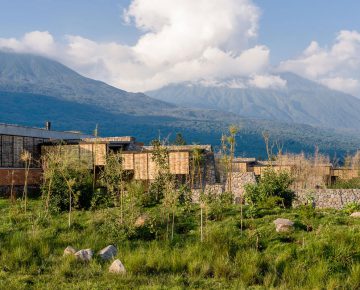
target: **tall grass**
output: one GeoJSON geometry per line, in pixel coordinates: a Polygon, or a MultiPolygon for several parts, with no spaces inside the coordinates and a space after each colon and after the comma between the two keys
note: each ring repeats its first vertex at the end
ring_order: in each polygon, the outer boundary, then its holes
{"type": "Polygon", "coordinates": [[[22,211],[20,206],[12,205],[10,201],[0,200],[0,289],[132,289],[181,289],[188,288],[231,289],[266,289],[270,288],[283,289],[358,289],[360,285],[360,221],[352,219],[342,212],[332,211],[317,211],[307,216],[303,210],[268,210],[267,215],[244,220],[243,234],[240,233],[239,212],[237,208],[230,209],[221,221],[208,220],[204,242],[200,243],[198,226],[179,231],[175,226],[174,240],[157,239],[147,240],[126,238],[99,231],[100,222],[107,223],[107,212],[115,209],[92,211],[74,211],[74,223],[70,229],[63,221],[66,213],[43,217],[40,213],[41,203],[30,199],[27,214],[22,211]],[[97,251],[111,243],[115,244],[119,251],[117,256],[125,266],[128,273],[124,276],[119,276],[108,273],[109,262],[104,262],[95,257],[90,263],[80,263],[72,257],[63,257],[63,251],[66,246],[71,245],[77,248],[90,248],[97,251]],[[279,216],[289,218],[295,222],[295,231],[288,233],[276,233],[272,222],[279,216]],[[313,231],[306,231],[305,223],[312,226],[313,231]]]}

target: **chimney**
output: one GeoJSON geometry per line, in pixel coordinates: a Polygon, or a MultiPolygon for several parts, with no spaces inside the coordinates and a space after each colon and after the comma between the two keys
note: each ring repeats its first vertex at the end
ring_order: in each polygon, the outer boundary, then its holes
{"type": "Polygon", "coordinates": [[[45,129],[49,131],[51,130],[51,122],[50,121],[46,121],[45,124],[45,129]]]}

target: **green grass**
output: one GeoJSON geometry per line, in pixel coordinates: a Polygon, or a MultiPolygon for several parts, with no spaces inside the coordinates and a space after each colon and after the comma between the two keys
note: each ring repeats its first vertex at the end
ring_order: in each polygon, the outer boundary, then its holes
{"type": "Polygon", "coordinates": [[[29,213],[24,214],[20,204],[12,205],[6,200],[0,200],[0,289],[183,289],[187,288],[210,289],[360,289],[360,220],[353,219],[343,212],[332,210],[315,212],[304,209],[283,210],[279,209],[262,211],[259,218],[245,220],[243,232],[240,231],[239,208],[235,207],[228,209],[222,220],[207,222],[205,230],[205,242],[199,243],[199,213],[195,206],[192,212],[193,218],[189,223],[194,223],[185,230],[182,224],[180,232],[180,217],[176,228],[177,232],[172,242],[160,238],[151,240],[125,239],[111,232],[105,232],[112,227],[105,227],[109,213],[117,215],[118,209],[112,209],[93,211],[78,211],[73,214],[73,226],[69,229],[67,225],[67,214],[47,215],[43,213],[40,200],[31,200],[29,213]],[[97,251],[109,244],[115,244],[119,250],[117,258],[121,259],[127,270],[127,275],[121,276],[107,273],[110,262],[103,262],[96,258],[87,264],[80,263],[72,257],[63,257],[63,251],[68,244],[78,248],[90,248],[97,251]],[[295,222],[295,230],[290,233],[276,233],[272,222],[278,217],[289,218],[295,222]],[[306,231],[306,225],[311,225],[312,231],[306,231]]]}

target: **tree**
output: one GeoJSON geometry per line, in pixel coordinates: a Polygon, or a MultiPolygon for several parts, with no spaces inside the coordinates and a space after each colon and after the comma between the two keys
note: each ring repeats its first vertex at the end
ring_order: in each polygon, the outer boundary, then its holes
{"type": "Polygon", "coordinates": [[[175,138],[174,145],[181,146],[188,144],[186,142],[186,141],[181,133],[177,133],[175,138]]]}
{"type": "Polygon", "coordinates": [[[229,192],[232,192],[232,180],[233,168],[233,164],[235,152],[236,141],[235,139],[237,134],[239,130],[237,126],[233,125],[232,124],[229,128],[229,132],[230,134],[227,139],[227,140],[229,144],[229,163],[230,169],[229,167],[230,172],[229,177],[229,189],[228,187],[229,192]]]}
{"type": "MultiPolygon", "coordinates": [[[[152,143],[153,148],[152,155],[152,159],[155,163],[157,168],[157,173],[156,178],[152,186],[154,189],[154,186],[161,190],[162,196],[157,196],[158,200],[162,199],[162,205],[164,209],[165,213],[167,217],[167,233],[166,237],[168,238],[169,234],[170,216],[172,214],[171,231],[171,239],[173,239],[174,233],[175,218],[175,214],[179,197],[179,193],[176,187],[174,176],[170,173],[169,162],[169,153],[167,148],[161,144],[160,140],[154,140],[152,143]]],[[[158,195],[160,193],[158,190],[158,195]]]]}
{"type": "Polygon", "coordinates": [[[45,205],[48,210],[50,206],[55,211],[68,211],[68,220],[69,228],[71,225],[71,214],[74,206],[80,208],[90,208],[93,193],[92,188],[92,178],[91,169],[87,161],[79,159],[78,151],[73,151],[73,147],[58,145],[47,148],[43,156],[43,162],[44,180],[41,187],[43,194],[47,196],[45,205]],[[67,200],[64,196],[68,196],[67,200]]]}
{"type": "Polygon", "coordinates": [[[123,215],[124,197],[126,178],[127,173],[123,170],[122,159],[122,153],[120,152],[117,153],[111,152],[106,156],[106,163],[100,175],[100,180],[102,184],[106,187],[107,193],[112,196],[114,205],[118,206],[120,202],[120,218],[122,224],[124,219],[123,215]]]}
{"type": "Polygon", "coordinates": [[[26,151],[23,151],[20,157],[20,159],[24,162],[25,170],[24,185],[23,196],[24,200],[24,204],[25,214],[27,210],[27,206],[28,188],[28,177],[30,169],[30,165],[31,163],[32,157],[31,153],[25,150],[26,151]]]}
{"type": "Polygon", "coordinates": [[[198,147],[194,147],[191,154],[192,158],[192,187],[194,187],[195,182],[198,182],[197,183],[201,190],[203,189],[202,170],[202,167],[204,160],[202,149],[198,147]],[[196,181],[195,180],[195,178],[197,175],[198,180],[196,181]]]}

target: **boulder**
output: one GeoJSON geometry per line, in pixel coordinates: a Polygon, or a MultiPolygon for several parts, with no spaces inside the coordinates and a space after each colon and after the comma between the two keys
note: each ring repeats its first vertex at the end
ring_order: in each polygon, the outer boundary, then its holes
{"type": "Polygon", "coordinates": [[[140,216],[136,219],[134,226],[135,224],[135,227],[140,227],[144,226],[149,217],[147,217],[149,216],[145,214],[140,216]]]}
{"type": "Polygon", "coordinates": [[[93,255],[93,251],[90,249],[82,249],[75,253],[75,257],[79,260],[86,262],[90,261],[92,259],[93,255]]]}
{"type": "Polygon", "coordinates": [[[118,259],[116,259],[111,265],[109,268],[109,272],[112,273],[121,274],[125,274],[126,272],[126,270],[124,266],[120,260],[118,259]]]}
{"type": "Polygon", "coordinates": [[[354,212],[349,216],[356,218],[360,218],[360,212],[354,212]]]}
{"type": "Polygon", "coordinates": [[[276,231],[279,232],[286,232],[290,231],[293,227],[294,223],[291,220],[282,218],[279,218],[275,220],[274,223],[276,227],[276,231]]]}
{"type": "Polygon", "coordinates": [[[99,256],[104,260],[108,260],[112,259],[116,256],[117,252],[117,248],[115,246],[111,245],[108,246],[99,251],[99,256]]]}
{"type": "Polygon", "coordinates": [[[64,251],[64,255],[63,253],[64,256],[70,255],[74,255],[77,251],[76,249],[71,246],[67,246],[64,251]]]}

